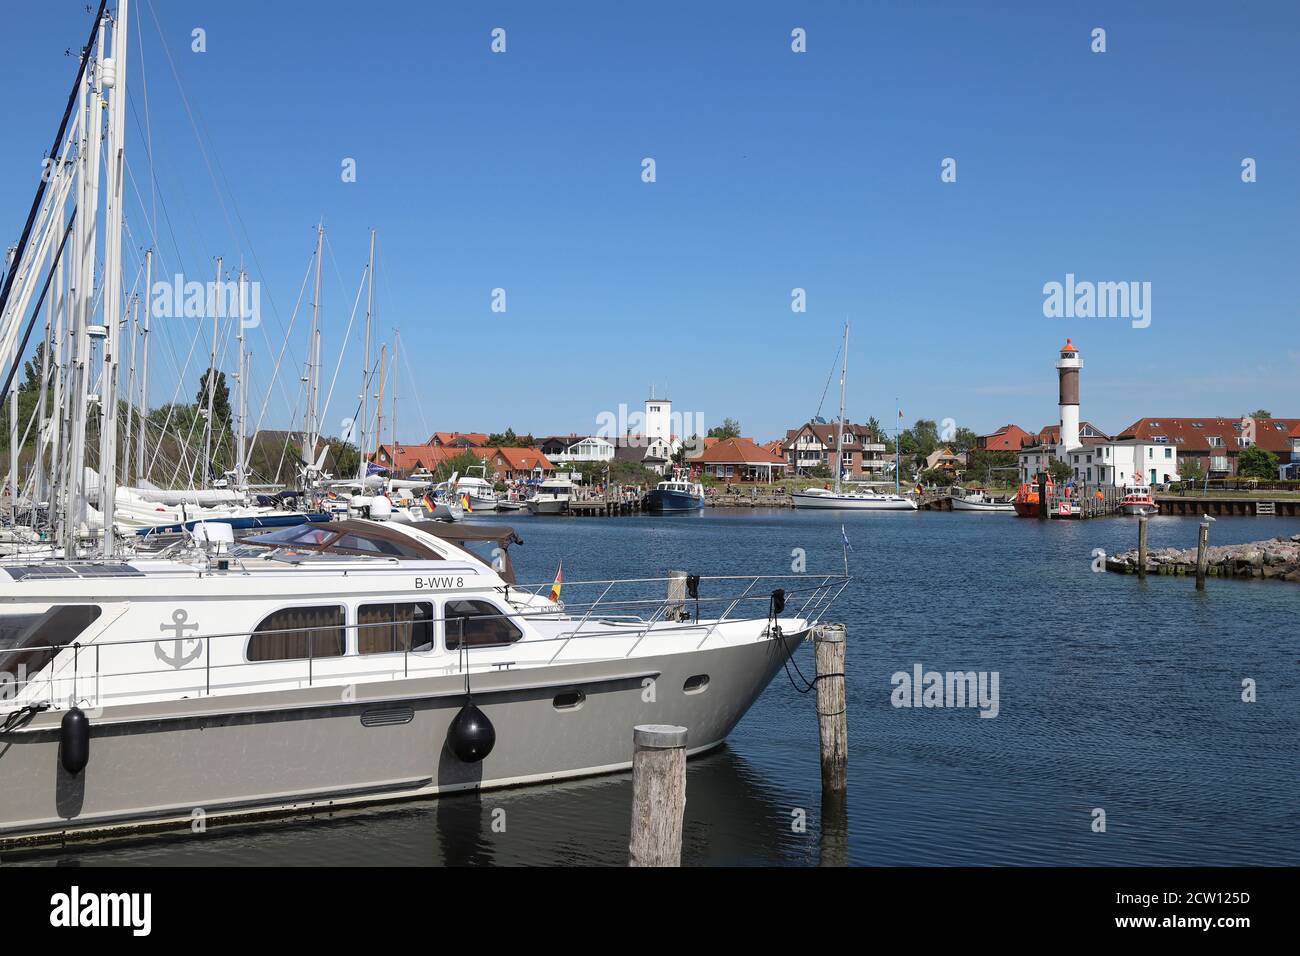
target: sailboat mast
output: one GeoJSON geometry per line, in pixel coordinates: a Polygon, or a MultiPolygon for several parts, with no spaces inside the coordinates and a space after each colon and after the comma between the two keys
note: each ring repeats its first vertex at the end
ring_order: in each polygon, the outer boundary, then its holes
{"type": "Polygon", "coordinates": [[[842,453],[845,409],[849,323],[846,321],[844,330],[842,371],[840,382],[840,391],[839,414],[837,424],[835,473],[834,492],[839,495],[841,489],[843,466],[843,458],[842,453]]]}
{"type": "Polygon", "coordinates": [[[152,269],[152,248],[146,251],[145,268],[145,286],[146,306],[144,312],[144,322],[141,332],[141,378],[139,394],[138,429],[134,475],[137,482],[144,480],[144,458],[146,435],[146,423],[148,412],[148,370],[150,315],[152,307],[151,275],[152,269]]]}
{"type": "Polygon", "coordinates": [[[377,455],[379,445],[382,441],[382,423],[383,417],[382,413],[383,407],[386,365],[386,342],[381,347],[381,353],[379,365],[379,382],[377,404],[377,416],[375,440],[375,451],[377,455]]]}
{"type": "Polygon", "coordinates": [[[124,174],[125,118],[129,0],[119,0],[112,32],[112,68],[106,71],[105,86],[112,89],[109,107],[108,145],[105,162],[107,192],[104,223],[105,247],[103,278],[103,313],[106,335],[103,348],[101,381],[100,504],[104,526],[102,556],[106,559],[113,557],[115,549],[115,504],[117,480],[118,393],[119,353],[123,304],[122,287],[123,180],[124,174]]]}
{"type": "Polygon", "coordinates": [[[101,109],[104,50],[104,26],[109,20],[104,13],[96,39],[93,66],[85,71],[79,101],[81,113],[82,148],[78,150],[78,200],[74,227],[75,247],[75,270],[71,277],[74,320],[73,340],[75,351],[72,368],[73,384],[69,391],[69,446],[72,452],[67,458],[68,479],[65,484],[65,514],[62,541],[67,557],[75,556],[78,535],[87,515],[85,471],[85,450],[91,349],[89,329],[94,297],[94,281],[96,254],[96,221],[98,204],[99,159],[102,137],[101,109]]]}
{"type": "Polygon", "coordinates": [[[302,457],[305,465],[309,467],[314,463],[317,425],[316,416],[317,390],[317,366],[319,359],[319,311],[321,296],[321,267],[323,240],[323,224],[318,224],[318,233],[315,257],[315,276],[312,312],[312,322],[308,345],[309,349],[307,375],[307,405],[303,440],[302,457]]]}
{"type": "Polygon", "coordinates": [[[212,312],[212,331],[209,369],[206,382],[206,414],[205,418],[203,472],[200,479],[204,487],[209,484],[212,472],[212,461],[213,423],[215,388],[215,365],[217,354],[218,326],[220,314],[220,303],[223,298],[221,277],[222,271],[222,256],[216,258],[216,274],[213,292],[209,302],[212,312]]]}
{"type": "Polygon", "coordinates": [[[237,334],[238,350],[238,367],[237,376],[238,398],[237,405],[238,423],[235,470],[237,487],[242,490],[245,484],[246,466],[246,413],[248,384],[247,379],[248,372],[244,333],[245,323],[244,309],[246,272],[241,268],[238,279],[238,330],[237,334]]]}
{"type": "Polygon", "coordinates": [[[367,299],[364,342],[364,357],[360,420],[360,429],[357,444],[359,450],[358,479],[364,479],[366,475],[365,451],[368,447],[367,434],[369,419],[368,401],[373,305],[374,264],[376,232],[372,228],[370,238],[369,261],[367,272],[367,299]]]}
{"type": "Polygon", "coordinates": [[[896,494],[901,494],[900,474],[901,466],[901,438],[902,430],[901,426],[902,416],[899,400],[896,397],[896,421],[897,421],[895,442],[896,452],[895,472],[896,486],[896,494]]]}
{"type": "Polygon", "coordinates": [[[400,342],[400,332],[395,329],[394,333],[393,382],[391,417],[392,440],[394,445],[398,443],[397,422],[397,410],[398,386],[397,367],[398,353],[400,342]]]}

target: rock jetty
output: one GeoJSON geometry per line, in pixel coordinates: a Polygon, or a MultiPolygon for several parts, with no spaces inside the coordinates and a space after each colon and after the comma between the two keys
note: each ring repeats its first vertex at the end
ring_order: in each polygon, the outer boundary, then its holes
{"type": "MultiPolygon", "coordinates": [[[[1300,583],[1300,534],[1235,545],[1210,546],[1207,553],[1207,576],[1235,578],[1274,579],[1300,583]]],[[[1162,575],[1195,575],[1196,549],[1183,550],[1165,548],[1147,550],[1147,573],[1162,575]]],[[[1137,549],[1106,558],[1106,570],[1136,575],[1138,559],[1137,549]]]]}

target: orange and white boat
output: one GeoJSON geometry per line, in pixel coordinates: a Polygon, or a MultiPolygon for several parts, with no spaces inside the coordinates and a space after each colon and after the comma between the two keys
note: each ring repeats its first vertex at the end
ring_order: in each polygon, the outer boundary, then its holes
{"type": "Polygon", "coordinates": [[[1158,507],[1153,499],[1150,487],[1144,484],[1137,484],[1128,489],[1121,501],[1120,508],[1121,512],[1127,515],[1147,516],[1158,513],[1158,507]]]}
{"type": "MultiPolygon", "coordinates": [[[[1036,481],[1021,483],[1012,504],[1018,517],[1038,517],[1040,498],[1038,485],[1036,481]]],[[[1054,483],[1049,476],[1046,483],[1046,491],[1049,501],[1054,492],[1054,483]]]]}

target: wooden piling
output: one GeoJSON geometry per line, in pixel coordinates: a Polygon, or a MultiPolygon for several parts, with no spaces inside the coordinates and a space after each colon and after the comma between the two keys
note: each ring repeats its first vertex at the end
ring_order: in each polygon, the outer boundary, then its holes
{"type": "Polygon", "coordinates": [[[681,613],[684,608],[687,595],[687,580],[688,572],[683,570],[669,570],[667,586],[667,602],[664,613],[664,620],[676,621],[681,619],[681,613]]]}
{"type": "Polygon", "coordinates": [[[1148,519],[1145,515],[1139,517],[1138,530],[1138,577],[1145,579],[1147,572],[1148,532],[1148,519]]]}
{"type": "Polygon", "coordinates": [[[1209,521],[1202,521],[1199,528],[1196,564],[1196,590],[1205,590],[1206,571],[1208,560],[1209,521]]]}
{"type": "Polygon", "coordinates": [[[845,685],[846,629],[844,624],[825,624],[817,627],[814,632],[816,675],[816,699],[819,727],[822,787],[824,791],[844,791],[847,783],[847,760],[848,742],[845,685]]]}
{"type": "Polygon", "coordinates": [[[628,866],[669,867],[680,866],[683,822],[686,797],[686,762],[687,728],[669,725],[639,725],[634,728],[633,799],[628,866]]]}
{"type": "Polygon", "coordinates": [[[1049,503],[1047,491],[1047,472],[1040,472],[1038,476],[1038,491],[1039,497],[1037,518],[1046,520],[1049,516],[1049,503]]]}

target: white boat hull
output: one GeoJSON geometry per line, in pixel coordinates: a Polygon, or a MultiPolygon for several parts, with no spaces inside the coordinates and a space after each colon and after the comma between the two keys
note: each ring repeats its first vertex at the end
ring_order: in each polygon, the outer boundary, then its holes
{"type": "Polygon", "coordinates": [[[842,493],[824,492],[820,494],[805,492],[797,492],[792,495],[794,507],[811,509],[889,511],[916,511],[918,506],[913,499],[897,495],[885,495],[854,493],[842,493]]]}
{"type": "Polygon", "coordinates": [[[951,501],[953,511],[966,511],[986,513],[1005,513],[1014,514],[1014,505],[1010,502],[973,501],[954,497],[951,501]]]}

